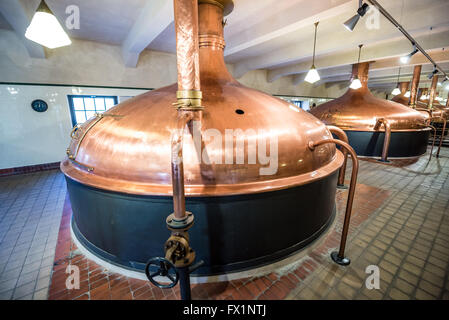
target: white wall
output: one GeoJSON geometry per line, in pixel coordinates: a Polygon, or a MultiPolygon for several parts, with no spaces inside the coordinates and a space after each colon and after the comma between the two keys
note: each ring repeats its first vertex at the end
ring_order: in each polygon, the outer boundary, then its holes
{"type": "Polygon", "coordinates": [[[121,96],[132,96],[146,92],[142,90],[68,87],[16,85],[0,85],[0,169],[55,162],[60,161],[64,156],[70,140],[69,136],[72,125],[67,96],[71,94],[121,96]],[[48,111],[41,113],[34,111],[31,107],[31,102],[36,99],[42,99],[48,103],[48,111]]]}

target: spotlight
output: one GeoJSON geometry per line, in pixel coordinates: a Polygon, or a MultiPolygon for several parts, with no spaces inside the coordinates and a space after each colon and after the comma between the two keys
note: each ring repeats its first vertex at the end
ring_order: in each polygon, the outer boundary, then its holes
{"type": "Polygon", "coordinates": [[[44,46],[50,49],[66,46],[71,44],[71,41],[59,22],[53,13],[46,4],[44,0],[42,0],[32,19],[32,20],[26,31],[25,36],[26,38],[44,46]]]}
{"type": "Polygon", "coordinates": [[[436,68],[432,71],[433,72],[429,74],[428,77],[429,80],[432,79],[433,76],[438,73],[438,70],[436,68]]]}
{"type": "Polygon", "coordinates": [[[414,44],[414,50],[412,52],[405,56],[403,56],[400,58],[400,62],[404,64],[406,64],[410,61],[411,57],[417,53],[418,51],[418,50],[414,44]]]}
{"type": "Polygon", "coordinates": [[[368,10],[369,9],[369,5],[365,3],[358,7],[357,14],[352,17],[344,23],[344,25],[346,28],[348,30],[352,32],[354,29],[360,18],[364,16],[368,10]]]}

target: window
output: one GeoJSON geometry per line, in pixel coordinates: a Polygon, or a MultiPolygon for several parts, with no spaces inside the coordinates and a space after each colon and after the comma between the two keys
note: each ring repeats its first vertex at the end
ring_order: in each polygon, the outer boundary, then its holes
{"type": "Polygon", "coordinates": [[[95,113],[102,113],[111,108],[117,104],[117,96],[98,96],[76,95],[68,95],[69,104],[72,121],[72,125],[81,124],[95,115],[95,113]]]}

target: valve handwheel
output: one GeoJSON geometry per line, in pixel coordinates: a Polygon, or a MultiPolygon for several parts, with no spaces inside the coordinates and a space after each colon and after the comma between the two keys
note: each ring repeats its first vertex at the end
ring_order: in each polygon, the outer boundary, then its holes
{"type": "Polygon", "coordinates": [[[165,258],[160,257],[156,257],[149,260],[146,265],[145,269],[145,273],[149,281],[158,287],[163,289],[167,288],[171,288],[175,286],[179,279],[179,274],[176,268],[172,262],[165,258]],[[168,283],[164,283],[158,282],[154,278],[158,276],[168,278],[168,283]]]}

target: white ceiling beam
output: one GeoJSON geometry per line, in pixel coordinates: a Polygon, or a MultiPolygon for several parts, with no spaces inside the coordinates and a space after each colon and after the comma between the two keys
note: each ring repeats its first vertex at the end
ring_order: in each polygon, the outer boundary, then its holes
{"type": "Polygon", "coordinates": [[[30,5],[19,0],[0,0],[0,11],[4,17],[8,22],[14,30],[17,36],[22,42],[26,48],[31,58],[37,58],[46,59],[44,48],[40,45],[26,38],[25,35],[26,30],[30,23],[35,10],[37,9],[37,4],[33,11],[30,9],[30,5]]]}
{"type": "Polygon", "coordinates": [[[298,85],[305,81],[304,80],[306,75],[306,73],[301,73],[303,74],[297,74],[292,77],[292,81],[293,85],[298,85]]]}
{"type": "MultiPolygon", "coordinates": [[[[272,40],[287,34],[298,30],[307,26],[313,26],[313,23],[333,17],[354,8],[354,0],[331,0],[309,1],[305,5],[304,1],[290,0],[283,4],[287,5],[282,11],[278,12],[274,15],[271,10],[265,10],[262,14],[267,16],[261,16],[258,11],[257,21],[261,21],[247,29],[247,20],[232,26],[236,30],[240,31],[231,36],[227,42],[227,46],[224,53],[227,56],[231,55],[272,40]]],[[[282,3],[277,4],[282,6],[282,3]]]]}
{"type": "MultiPolygon", "coordinates": [[[[401,37],[392,41],[384,42],[374,45],[365,46],[362,50],[362,56],[361,61],[373,61],[377,60],[403,56],[411,51],[411,43],[405,38],[401,37]]],[[[321,56],[317,56],[315,60],[315,65],[319,70],[353,64],[357,57],[356,47],[352,50],[333,54],[329,54],[321,56]]],[[[445,30],[431,36],[423,35],[415,38],[425,50],[440,49],[449,46],[449,26],[442,29],[445,30]]],[[[311,60],[306,60],[299,63],[286,66],[279,68],[269,70],[267,74],[267,80],[271,82],[276,80],[281,77],[301,73],[307,72],[311,65],[311,60]]],[[[237,63],[236,69],[239,68],[237,63]]]]}
{"type": "Polygon", "coordinates": [[[136,67],[137,65],[140,54],[146,47],[174,21],[173,1],[161,0],[151,0],[146,3],[140,14],[122,45],[122,54],[126,67],[136,67]]]}

